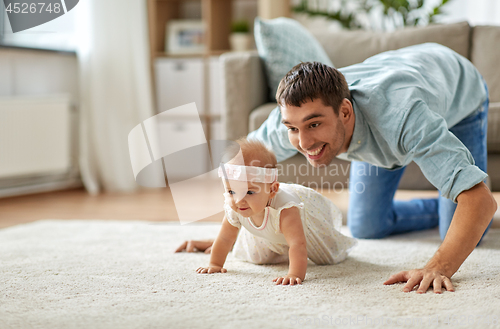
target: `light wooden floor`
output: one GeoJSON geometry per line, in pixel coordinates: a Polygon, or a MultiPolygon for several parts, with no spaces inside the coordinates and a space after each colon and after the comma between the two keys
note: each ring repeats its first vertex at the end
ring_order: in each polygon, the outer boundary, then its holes
{"type": "MultiPolygon", "coordinates": [[[[174,205],[172,197],[168,189],[150,189],[131,194],[106,193],[95,196],[88,195],[83,189],[71,190],[0,199],[0,228],[31,222],[42,219],[62,219],[66,220],[79,219],[124,220],[169,221],[177,221],[178,217],[174,205]]],[[[319,191],[331,200],[345,213],[348,205],[348,191],[338,192],[330,190],[319,191]]],[[[397,199],[409,199],[417,197],[423,198],[437,196],[437,191],[399,191],[395,194],[397,199]]],[[[209,217],[203,221],[218,221],[222,220],[222,214],[209,217]]],[[[500,205],[500,191],[493,194],[500,205]]],[[[204,205],[195,205],[200,208],[204,205]]]]}
{"type": "MultiPolygon", "coordinates": [[[[90,195],[82,189],[69,190],[0,199],[0,228],[31,222],[42,219],[93,219],[118,220],[174,221],[178,220],[172,197],[168,189],[152,189],[130,194],[122,193],[105,193],[95,196],[90,195]]],[[[211,217],[205,220],[218,220],[211,217]]]]}

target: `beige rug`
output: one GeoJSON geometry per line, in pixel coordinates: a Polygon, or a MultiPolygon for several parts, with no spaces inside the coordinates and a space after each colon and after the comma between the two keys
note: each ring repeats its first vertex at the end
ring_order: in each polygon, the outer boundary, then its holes
{"type": "Polygon", "coordinates": [[[186,238],[213,238],[219,230],[217,224],[157,224],[142,222],[78,221],[63,221],[49,220],[0,230],[0,328],[272,328],[397,327],[433,327],[499,328],[500,324],[500,229],[491,230],[481,246],[477,248],[452,279],[457,292],[438,295],[430,292],[423,295],[401,292],[402,285],[385,286],[381,283],[396,271],[423,266],[440,243],[437,230],[402,235],[382,240],[361,240],[345,262],[332,266],[310,266],[304,284],[300,286],[275,286],[271,279],[287,272],[286,265],[260,266],[229,259],[226,274],[200,275],[195,273],[196,267],[208,264],[209,256],[204,254],[174,254],[173,250],[186,238]]]}

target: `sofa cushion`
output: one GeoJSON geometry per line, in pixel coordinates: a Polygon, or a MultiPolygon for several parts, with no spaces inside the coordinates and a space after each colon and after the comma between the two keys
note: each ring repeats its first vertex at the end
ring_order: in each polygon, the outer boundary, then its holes
{"type": "Polygon", "coordinates": [[[488,118],[488,131],[487,140],[489,153],[500,153],[500,68],[498,56],[498,52],[500,41],[500,26],[475,26],[472,32],[471,61],[483,76],[488,85],[490,102],[488,118]]]}
{"type": "Polygon", "coordinates": [[[265,122],[269,115],[272,111],[274,109],[277,107],[277,103],[267,103],[258,107],[250,113],[249,120],[249,130],[247,131],[251,132],[257,129],[265,122]]]}
{"type": "Polygon", "coordinates": [[[488,120],[487,146],[488,153],[500,153],[500,102],[495,103],[489,103],[488,120]]]}
{"type": "Polygon", "coordinates": [[[332,66],[332,62],[320,44],[308,30],[295,20],[283,17],[271,20],[262,20],[257,17],[255,21],[255,39],[258,52],[265,64],[267,77],[270,90],[270,100],[275,100],[275,95],[280,81],[293,67],[301,62],[316,61],[332,66]]]}
{"type": "Polygon", "coordinates": [[[391,32],[355,31],[326,31],[319,33],[315,33],[315,36],[322,45],[328,55],[338,68],[354,64],[359,63],[372,56],[385,51],[397,49],[421,43],[432,42],[438,43],[448,47],[465,57],[469,58],[469,48],[470,26],[466,21],[460,23],[441,25],[432,25],[424,27],[408,27],[402,30],[391,32]]]}
{"type": "Polygon", "coordinates": [[[471,61],[483,76],[487,83],[489,91],[490,102],[500,102],[500,62],[499,58],[500,42],[500,26],[477,26],[473,28],[472,36],[471,61]]]}

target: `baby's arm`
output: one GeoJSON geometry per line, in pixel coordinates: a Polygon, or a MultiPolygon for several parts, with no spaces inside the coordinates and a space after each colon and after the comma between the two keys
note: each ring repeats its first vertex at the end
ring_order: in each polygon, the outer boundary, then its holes
{"type": "Polygon", "coordinates": [[[297,207],[293,207],[284,210],[281,212],[280,225],[281,230],[289,246],[289,273],[284,277],[279,277],[273,280],[277,284],[289,285],[300,284],[305,278],[307,267],[307,254],[306,241],[300,216],[300,211],[297,207]]]}
{"type": "Polygon", "coordinates": [[[226,217],[224,217],[221,229],[212,247],[210,262],[208,267],[200,267],[195,271],[200,274],[208,273],[210,274],[219,272],[224,273],[228,271],[223,268],[227,255],[231,249],[237,237],[239,229],[229,223],[226,217]]]}

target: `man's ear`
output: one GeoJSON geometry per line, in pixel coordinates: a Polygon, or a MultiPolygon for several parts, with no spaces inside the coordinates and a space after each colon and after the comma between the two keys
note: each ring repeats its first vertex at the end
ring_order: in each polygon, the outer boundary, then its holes
{"type": "Polygon", "coordinates": [[[339,116],[345,124],[350,119],[353,113],[353,107],[351,102],[346,98],[344,98],[341,103],[339,111],[339,116]]]}
{"type": "Polygon", "coordinates": [[[276,181],[271,184],[270,191],[270,198],[274,198],[274,197],[278,191],[279,189],[279,182],[276,181]]]}

